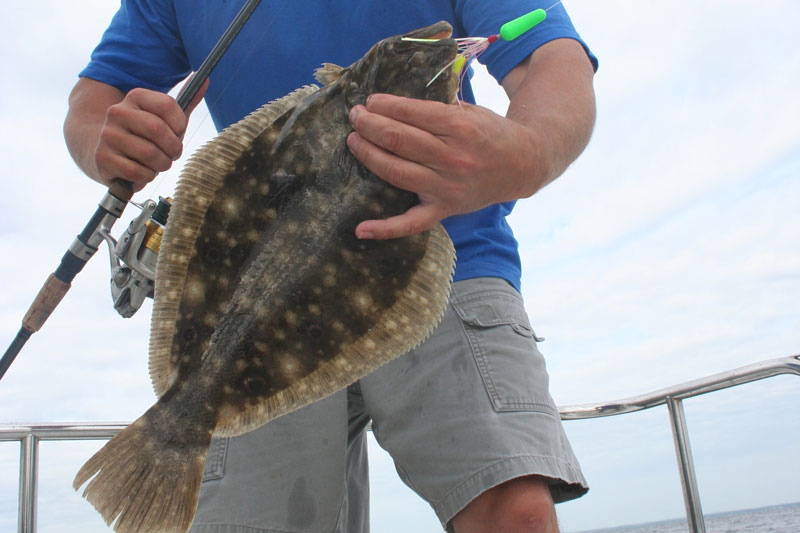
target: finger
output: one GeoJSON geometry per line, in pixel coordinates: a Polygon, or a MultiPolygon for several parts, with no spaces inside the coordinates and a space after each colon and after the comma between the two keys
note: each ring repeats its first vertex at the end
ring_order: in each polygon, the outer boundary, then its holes
{"type": "Polygon", "coordinates": [[[443,135],[449,133],[448,118],[454,110],[454,106],[437,101],[423,100],[387,94],[376,93],[369,96],[366,103],[367,110],[437,135],[443,135]]]}
{"type": "Polygon", "coordinates": [[[369,239],[382,240],[405,237],[417,234],[429,229],[443,218],[444,214],[432,204],[417,204],[402,214],[382,220],[370,220],[360,223],[356,228],[356,237],[360,239],[369,239]]]}
{"type": "Polygon", "coordinates": [[[374,144],[405,159],[414,161],[427,166],[431,166],[441,159],[442,153],[446,148],[442,140],[429,132],[393,119],[377,113],[373,113],[363,106],[356,106],[351,109],[350,116],[351,125],[361,137],[366,138],[374,144]]]}
{"type": "Polygon", "coordinates": [[[161,117],[140,108],[120,105],[110,107],[107,113],[108,134],[110,138],[109,142],[118,141],[114,146],[122,146],[131,140],[127,138],[119,139],[120,135],[131,134],[153,144],[167,157],[171,160],[175,160],[180,157],[183,147],[181,139],[161,117]]]}
{"type": "Polygon", "coordinates": [[[171,96],[160,92],[143,89],[133,89],[126,96],[134,106],[157,117],[162,120],[178,138],[184,135],[187,122],[187,118],[185,113],[171,96]]]}
{"type": "Polygon", "coordinates": [[[165,153],[163,149],[151,141],[121,126],[112,123],[107,125],[103,130],[96,150],[95,157],[99,169],[108,171],[108,166],[114,162],[118,156],[127,158],[155,172],[166,170],[171,166],[173,159],[172,155],[165,153]]]}
{"type": "Polygon", "coordinates": [[[127,181],[132,183],[135,192],[140,190],[156,176],[156,172],[149,168],[119,153],[103,152],[96,153],[96,161],[98,168],[102,169],[101,176],[108,182],[115,178],[122,178],[127,181]]]}
{"type": "Polygon", "coordinates": [[[122,155],[157,173],[168,170],[176,158],[165,152],[157,145],[145,139],[138,137],[131,137],[125,142],[120,151],[122,155]]]}
{"type": "Polygon", "coordinates": [[[431,193],[440,177],[430,169],[413,161],[406,160],[374,144],[353,131],[347,138],[347,145],[354,157],[379,178],[401,189],[419,194],[431,193]]]}
{"type": "Polygon", "coordinates": [[[418,162],[424,165],[430,166],[441,159],[441,152],[447,148],[439,138],[429,132],[393,119],[377,113],[373,113],[363,106],[355,106],[350,111],[350,123],[359,135],[384,149],[405,159],[418,162]]]}

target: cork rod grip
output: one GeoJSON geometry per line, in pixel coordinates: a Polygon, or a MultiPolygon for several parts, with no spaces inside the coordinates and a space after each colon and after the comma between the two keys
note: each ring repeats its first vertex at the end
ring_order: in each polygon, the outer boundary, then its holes
{"type": "Polygon", "coordinates": [[[31,305],[22,322],[22,326],[26,331],[35,332],[39,330],[70,288],[71,284],[62,281],[56,278],[54,274],[51,274],[44,284],[31,305]]]}

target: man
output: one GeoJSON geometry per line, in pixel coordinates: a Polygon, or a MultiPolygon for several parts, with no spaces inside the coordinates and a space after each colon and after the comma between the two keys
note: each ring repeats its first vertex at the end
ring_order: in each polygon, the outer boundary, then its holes
{"type": "MultiPolygon", "coordinates": [[[[377,441],[392,454],[402,479],[431,504],[444,527],[459,533],[486,531],[558,531],[553,502],[579,497],[587,488],[550,398],[546,371],[519,296],[521,270],[516,242],[505,220],[515,200],[530,196],[561,174],[586,146],[594,123],[593,56],[587,52],[561,5],[550,10],[546,21],[511,43],[495,43],[482,57],[511,99],[506,118],[474,105],[455,106],[378,94],[350,111],[353,132],[346,140],[354,156],[383,180],[418,194],[420,203],[396,218],[362,221],[354,231],[362,239],[398,238],[423,231],[441,219],[456,246],[458,259],[451,303],[440,327],[424,346],[389,364],[347,389],[238,438],[212,441],[193,531],[203,532],[308,531],[366,531],[368,527],[365,425],[371,420],[377,441]]],[[[235,0],[213,5],[182,0],[127,0],[123,4],[72,92],[64,131],[72,156],[88,175],[102,184],[121,176],[141,188],[180,156],[188,116],[164,92],[198,66],[243,3],[235,0]]],[[[451,21],[458,36],[494,34],[502,23],[546,4],[535,0],[390,2],[265,1],[212,75],[205,97],[218,129],[224,127],[265,103],[311,81],[312,71],[323,61],[349,65],[379,39],[443,20],[451,21]]],[[[464,100],[474,100],[467,80],[464,100]]]]}

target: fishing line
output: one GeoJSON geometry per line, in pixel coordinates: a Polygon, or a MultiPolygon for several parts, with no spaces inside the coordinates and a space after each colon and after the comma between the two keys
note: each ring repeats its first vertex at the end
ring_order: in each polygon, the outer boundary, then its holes
{"type": "MultiPolygon", "coordinates": [[[[500,39],[510,41],[529,30],[544,20],[548,11],[563,3],[563,0],[559,0],[545,9],[538,9],[504,24],[499,34],[488,37],[469,37],[455,39],[458,43],[458,55],[433,77],[426,86],[432,83],[448,68],[454,68],[459,77],[459,94],[462,93],[463,80],[473,60],[477,59],[491,44],[500,39]]],[[[214,101],[206,104],[206,111],[183,145],[189,146],[210,115],[210,108],[219,102],[255,51],[261,44],[285,5],[286,0],[282,0],[271,19],[265,26],[260,35],[254,42],[224,86],[214,101]]],[[[151,196],[155,196],[166,178],[168,172],[160,173],[158,178],[152,182],[153,190],[151,196]]],[[[424,41],[429,39],[420,39],[406,38],[411,41],[424,41]]]]}
{"type": "MultiPolygon", "coordinates": [[[[262,42],[271,28],[281,11],[285,6],[287,0],[282,0],[275,10],[274,8],[274,13],[258,37],[243,58],[218,95],[210,104],[206,101],[206,111],[200,118],[199,122],[184,142],[184,147],[190,146],[193,140],[210,116],[210,108],[218,103],[242,70],[247,62],[262,42]]],[[[163,172],[151,183],[152,187],[152,194],[147,195],[154,198],[163,184],[169,172],[163,172]]]]}
{"type": "MultiPolygon", "coordinates": [[[[457,55],[432,77],[425,87],[430,86],[438,77],[448,69],[452,68],[458,77],[458,91],[459,97],[457,101],[460,106],[463,95],[463,82],[470,68],[471,63],[487,50],[491,45],[499,40],[508,42],[531,30],[546,19],[548,11],[561,4],[560,0],[546,9],[539,8],[507,22],[500,27],[499,33],[484,37],[471,37],[455,38],[457,45],[457,55]]],[[[435,41],[439,39],[403,38],[406,40],[422,42],[427,41],[435,41]]]]}

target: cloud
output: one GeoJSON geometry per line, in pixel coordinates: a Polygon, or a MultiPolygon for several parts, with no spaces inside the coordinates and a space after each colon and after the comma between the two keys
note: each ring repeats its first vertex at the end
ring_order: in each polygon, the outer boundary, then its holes
{"type": "MultiPolygon", "coordinates": [[[[572,1],[566,3],[581,32],[601,60],[596,82],[599,109],[596,133],[586,153],[560,179],[517,207],[512,219],[524,259],[524,296],[551,370],[553,395],[561,405],[614,399],[645,392],[770,357],[798,353],[800,274],[800,130],[796,127],[800,114],[800,49],[792,45],[800,8],[795,1],[771,2],[753,15],[751,3],[726,1],[653,3],[572,1]]],[[[11,340],[29,303],[102,197],[104,189],[82,176],[68,157],[61,134],[67,94],[117,5],[97,0],[77,6],[67,3],[17,4],[0,23],[3,90],[0,96],[0,154],[3,160],[0,201],[0,271],[5,282],[0,295],[0,338],[11,340]]],[[[149,304],[130,321],[117,317],[110,304],[107,251],[101,248],[43,329],[33,336],[0,385],[0,423],[15,421],[132,420],[154,401],[146,368],[149,304]]],[[[799,498],[796,469],[774,467],[792,464],[800,428],[783,407],[799,405],[795,378],[781,378],[686,402],[707,512],[799,498]],[[734,467],[745,477],[755,479],[759,493],[730,486],[728,472],[734,467]]],[[[664,409],[620,418],[567,423],[567,429],[594,489],[585,499],[561,507],[565,530],[678,516],[684,511],[664,409]],[[619,506],[620,495],[638,498],[634,505],[619,506]]],[[[73,514],[62,530],[52,519],[64,512],[55,505],[82,507],[95,519],[90,507],[58,493],[89,451],[48,444],[40,522],[45,531],[92,530],[73,514]],[[48,454],[63,454],[66,467],[55,466],[48,454]]],[[[406,518],[389,460],[382,456],[375,460],[374,528],[384,532],[406,518]]],[[[14,527],[17,487],[12,478],[0,485],[0,526],[14,527]]],[[[188,154],[210,136],[210,123],[198,108],[190,128],[188,154]]],[[[502,90],[479,78],[478,91],[497,113],[507,106],[502,90]]],[[[181,166],[180,162],[162,181],[137,196],[137,200],[170,193],[181,166]]],[[[0,466],[14,473],[18,446],[0,444],[0,466]]],[[[418,528],[439,526],[421,503],[418,528]]],[[[131,205],[113,231],[117,236],[137,210],[131,205]]]]}

